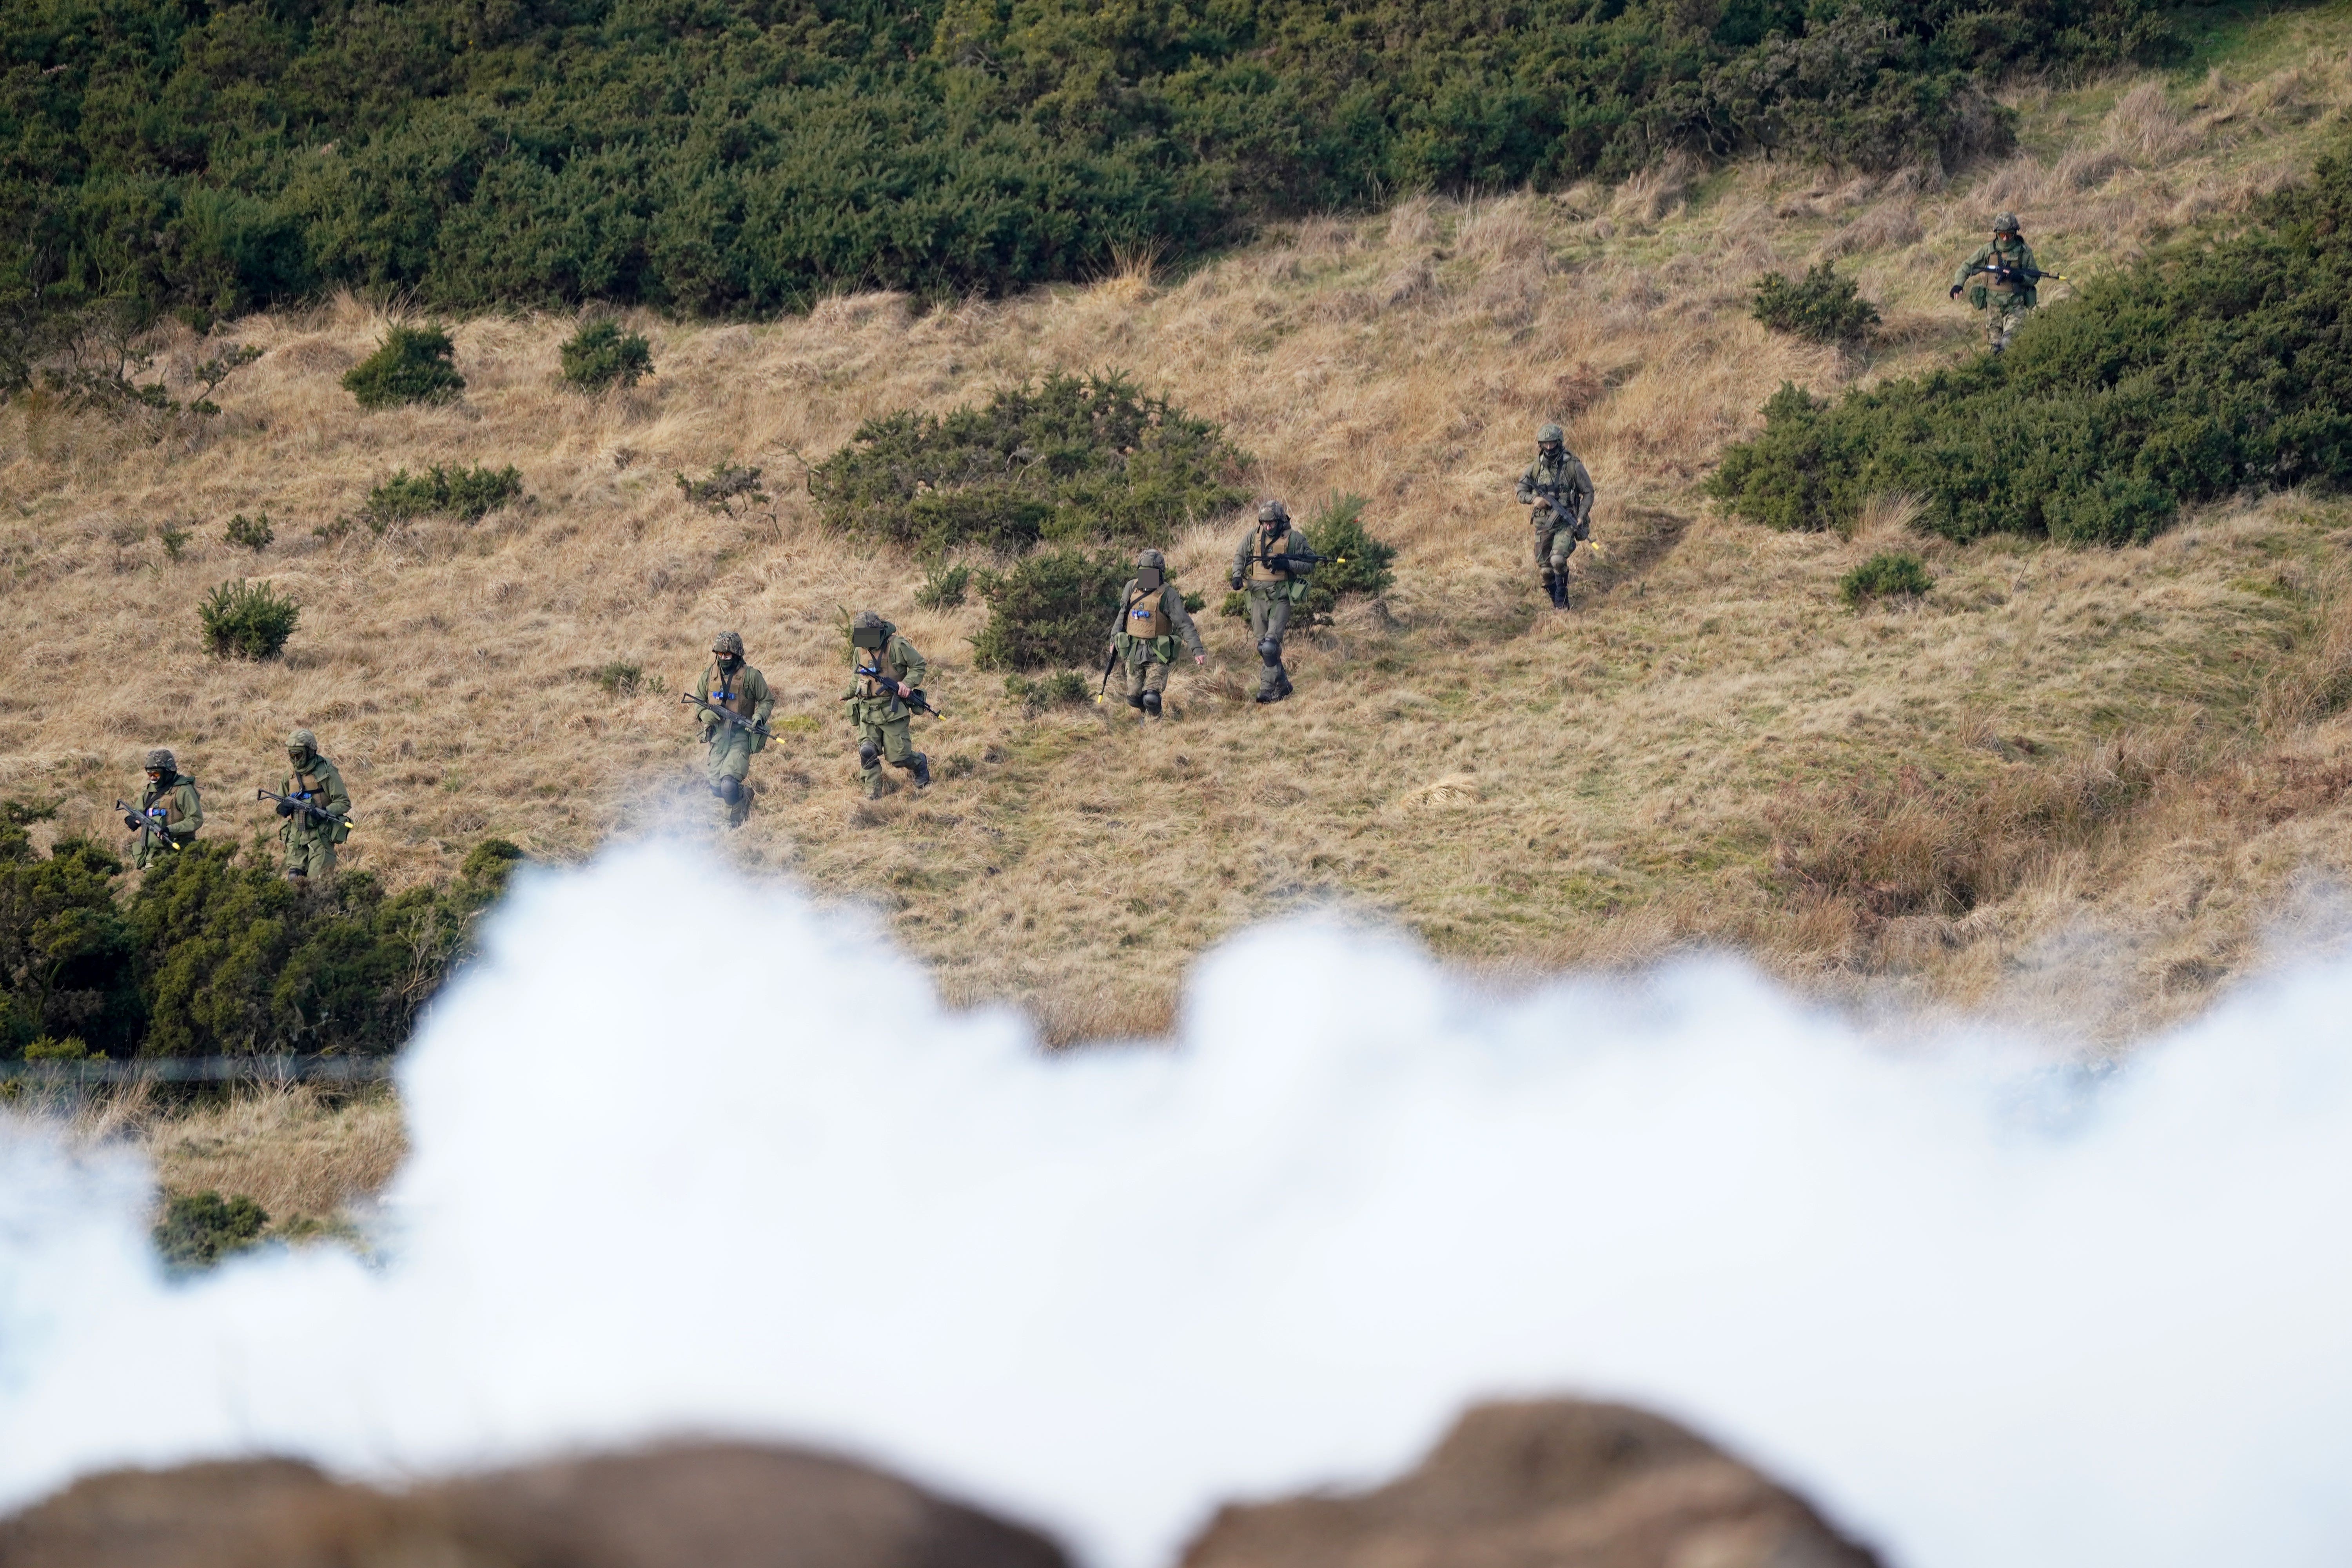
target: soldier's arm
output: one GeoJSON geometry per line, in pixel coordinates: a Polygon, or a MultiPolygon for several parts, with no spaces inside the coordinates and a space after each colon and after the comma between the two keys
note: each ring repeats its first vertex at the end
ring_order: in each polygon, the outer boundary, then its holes
{"type": "Polygon", "coordinates": [[[352,805],[350,795],[338,768],[330,768],[327,773],[327,805],[329,810],[338,815],[348,815],[352,805]]]}
{"type": "Polygon", "coordinates": [[[1588,469],[1579,459],[1575,464],[1573,471],[1573,486],[1576,501],[1578,521],[1589,521],[1595,498],[1595,489],[1588,469]]]}
{"type": "Polygon", "coordinates": [[[754,670],[751,674],[751,694],[755,701],[751,719],[754,723],[764,725],[770,718],[774,703],[772,691],[763,674],[754,670]]]}
{"type": "Polygon", "coordinates": [[[1532,504],[1537,498],[1536,486],[1536,467],[1531,464],[1523,473],[1517,482],[1516,493],[1517,501],[1524,505],[1532,504]]]}
{"type": "Polygon", "coordinates": [[[1165,608],[1185,647],[1197,659],[1205,659],[1205,648],[1197,628],[1183,601],[1183,594],[1173,583],[1163,584],[1162,593],[1165,608]]]}
{"type": "Polygon", "coordinates": [[[1989,246],[1979,248],[1956,273],[1952,280],[1952,287],[1958,289],[1967,284],[1972,275],[1976,274],[1992,255],[1992,248],[1989,246]]]}
{"type": "Polygon", "coordinates": [[[922,686],[929,668],[927,662],[912,644],[901,637],[894,636],[889,651],[894,664],[901,670],[901,682],[910,689],[922,686]]]}
{"type": "MultiPolygon", "coordinates": [[[[1296,556],[1302,553],[1311,553],[1312,546],[1303,531],[1294,528],[1288,534],[1284,546],[1285,552],[1296,556]]],[[[1314,569],[1312,565],[1299,564],[1293,567],[1293,575],[1303,580],[1311,576],[1314,569]]]]}
{"type": "Polygon", "coordinates": [[[1235,578],[1245,577],[1255,552],[1255,527],[1245,531],[1236,550],[1233,560],[1231,575],[1235,578]]]}
{"type": "Polygon", "coordinates": [[[1126,634],[1126,616],[1136,601],[1137,591],[1136,580],[1130,578],[1120,592],[1121,608],[1116,616],[1107,647],[1115,647],[1119,637],[1126,634]]]}
{"type": "Polygon", "coordinates": [[[193,838],[203,825],[203,815],[200,794],[193,784],[181,786],[184,789],[184,818],[170,830],[174,837],[193,838]]]}

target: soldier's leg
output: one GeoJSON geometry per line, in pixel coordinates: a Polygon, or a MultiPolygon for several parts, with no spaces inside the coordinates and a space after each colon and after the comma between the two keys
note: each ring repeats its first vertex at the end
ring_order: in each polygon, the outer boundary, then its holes
{"type": "Polygon", "coordinates": [[[1148,669],[1151,660],[1121,659],[1119,669],[1122,696],[1130,708],[1140,710],[1146,706],[1145,694],[1148,669]]]}
{"type": "Polygon", "coordinates": [[[1272,671],[1276,683],[1275,690],[1277,697],[1287,697],[1293,689],[1283,659],[1283,646],[1293,605],[1286,591],[1273,595],[1267,616],[1267,634],[1272,645],[1272,671]]]}
{"type": "Polygon", "coordinates": [[[881,764],[886,746],[883,725],[860,721],[858,728],[860,742],[858,752],[860,782],[868,799],[879,795],[883,781],[881,764]]]}
{"type": "Polygon", "coordinates": [[[1170,668],[1167,664],[1155,658],[1147,661],[1139,674],[1139,683],[1142,689],[1137,700],[1145,718],[1156,719],[1161,716],[1170,668]]]}
{"type": "Polygon", "coordinates": [[[335,847],[329,837],[306,835],[294,837],[288,844],[287,870],[289,876],[304,879],[314,885],[321,884],[331,878],[335,868],[335,847]]]}
{"type": "MultiPolygon", "coordinates": [[[[1555,521],[1551,523],[1537,522],[1534,535],[1534,555],[1542,585],[1548,595],[1556,605],[1561,601],[1551,557],[1552,545],[1559,528],[1555,521]]],[[[1549,515],[1538,510],[1538,517],[1549,515]]]]}
{"type": "Polygon", "coordinates": [[[1547,569],[1552,586],[1552,601],[1556,608],[1564,609],[1570,608],[1570,558],[1577,542],[1572,525],[1563,524],[1553,531],[1548,548],[1547,569]]]}
{"type": "Polygon", "coordinates": [[[751,759],[751,736],[731,729],[711,743],[706,760],[706,774],[712,792],[726,805],[728,826],[739,826],[747,818],[751,808],[751,792],[745,784],[751,759]]]}
{"type": "Polygon", "coordinates": [[[911,719],[902,716],[881,726],[886,759],[891,765],[908,772],[918,788],[927,788],[930,781],[927,755],[914,750],[911,740],[911,719]]]}

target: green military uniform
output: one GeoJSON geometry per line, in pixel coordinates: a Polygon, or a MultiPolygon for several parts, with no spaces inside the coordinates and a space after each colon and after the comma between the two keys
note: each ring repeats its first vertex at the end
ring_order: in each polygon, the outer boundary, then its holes
{"type": "Polygon", "coordinates": [[[169,750],[156,749],[146,753],[147,785],[141,797],[137,813],[127,816],[125,822],[138,832],[133,865],[140,869],[191,844],[204,823],[203,810],[195,781],[177,771],[174,758],[169,750]]]}
{"type": "MultiPolygon", "coordinates": [[[[734,632],[723,632],[713,638],[713,659],[696,684],[696,697],[764,729],[773,710],[773,695],[761,672],[744,662],[742,639],[734,632]]],[[[766,748],[767,735],[716,720],[701,710],[697,710],[702,720],[702,739],[707,747],[706,777],[712,793],[727,804],[729,827],[740,826],[749,816],[752,793],[745,784],[751,756],[766,748]]]]}
{"type": "Polygon", "coordinates": [[[2035,276],[2040,269],[2032,249],[2022,241],[2014,215],[2001,214],[1996,220],[1994,239],[1970,258],[1955,275],[1950,293],[1956,297],[1966,288],[1971,306],[1987,310],[1986,330],[1990,353],[2002,353],[2024,312],[2039,305],[2035,276]]]}
{"type": "Polygon", "coordinates": [[[1282,700],[1293,691],[1282,657],[1282,644],[1294,603],[1307,593],[1311,566],[1281,563],[1280,557],[1312,554],[1307,537],[1293,525],[1283,503],[1270,500],[1261,506],[1257,521],[1245,532],[1235,552],[1230,580],[1235,589],[1246,588],[1250,626],[1263,661],[1255,700],[1262,703],[1282,700]]]}
{"type": "Polygon", "coordinates": [[[1130,579],[1122,590],[1122,616],[1112,640],[1115,656],[1123,670],[1123,693],[1129,705],[1153,718],[1160,716],[1168,676],[1180,643],[1198,661],[1205,659],[1204,646],[1184,604],[1181,590],[1164,578],[1164,556],[1157,550],[1145,550],[1137,556],[1138,577],[1130,579]],[[1147,589],[1141,585],[1148,579],[1157,585],[1147,589]]]}
{"type": "Polygon", "coordinates": [[[335,870],[337,847],[349,838],[349,823],[317,819],[299,807],[308,805],[340,816],[348,815],[352,802],[335,765],[318,752],[312,731],[299,729],[289,738],[288,752],[291,770],[276,792],[297,805],[281,802],[277,809],[285,819],[279,834],[286,851],[286,869],[288,876],[326,878],[335,870]]]}
{"type": "Polygon", "coordinates": [[[910,773],[917,788],[927,788],[930,781],[927,755],[914,750],[911,742],[911,710],[896,689],[900,684],[912,690],[921,688],[929,666],[918,650],[890,624],[872,612],[860,612],[853,625],[853,664],[856,674],[845,698],[859,737],[860,780],[869,799],[881,794],[883,762],[910,773]],[[877,646],[858,647],[856,638],[864,637],[877,646]]]}
{"type": "Polygon", "coordinates": [[[1559,425],[1547,425],[1538,429],[1538,455],[1522,475],[1516,489],[1519,503],[1532,506],[1531,519],[1535,531],[1535,558],[1543,585],[1556,608],[1569,608],[1570,558],[1578,542],[1588,538],[1595,490],[1586,466],[1564,446],[1564,432],[1559,425]]]}

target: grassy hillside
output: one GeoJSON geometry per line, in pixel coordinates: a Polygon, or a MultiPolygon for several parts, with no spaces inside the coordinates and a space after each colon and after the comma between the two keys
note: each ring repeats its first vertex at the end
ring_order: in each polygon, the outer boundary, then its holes
{"type": "MultiPolygon", "coordinates": [[[[643,316],[658,374],[593,404],[557,385],[566,317],[484,317],[453,324],[467,394],[457,405],[362,415],[336,384],[388,321],[352,298],[169,342],[175,390],[224,338],[267,351],[217,395],[227,412],[205,426],[107,422],[29,396],[0,414],[2,543],[0,794],[61,798],[59,827],[106,833],[143,746],[170,743],[206,786],[218,834],[275,827],[249,801],[299,721],[344,766],[362,824],[349,858],[395,886],[442,874],[489,833],[557,860],[662,822],[714,823],[677,693],[715,628],[740,628],[796,726],[754,766],[760,807],[727,852],[878,909],[961,999],[1016,998],[1062,1038],[1158,1026],[1191,956],[1244,922],[1330,901],[1400,921],[1505,977],[1724,942],[1825,991],[2096,1012],[2118,1034],[2195,1005],[2292,914],[2300,878],[2347,863],[2349,755],[2326,696],[2352,659],[2336,502],[2298,493],[2203,510],[2149,546],[2116,552],[1919,537],[1905,497],[1876,497],[1853,533],[1781,534],[1713,515],[1695,486],[1784,379],[1822,393],[1975,353],[1974,319],[1944,300],[1945,281],[1996,206],[2016,207],[2048,267],[2093,274],[2306,172],[2352,96],[2352,12],[2297,13],[2208,44],[2198,72],[2013,94],[2023,152],[1947,185],[1910,174],[1830,178],[1764,161],[1706,174],[1671,160],[1626,183],[1302,222],[1214,264],[929,310],[897,293],[843,294],[775,325],[689,326],[643,316]],[[981,610],[917,608],[918,562],[824,533],[793,479],[875,414],[951,408],[1052,371],[1124,371],[1258,456],[1253,487],[1299,502],[1359,491],[1372,531],[1402,546],[1396,591],[1295,645],[1298,699],[1272,710],[1244,701],[1255,658],[1234,623],[1209,616],[1210,670],[1174,682],[1174,719],[1152,731],[1097,709],[1027,710],[971,667],[981,610]],[[943,782],[863,803],[840,707],[839,606],[880,608],[933,658],[947,724],[919,728],[943,782]],[[1601,489],[1580,611],[1546,614],[1510,489],[1538,421],[1558,416],[1601,489]],[[1826,255],[1857,274],[1887,319],[1877,347],[1854,353],[1768,334],[1746,315],[1754,279],[1826,255]],[[516,465],[530,499],[479,521],[335,530],[395,468],[516,465]],[[194,607],[223,578],[266,574],[306,606],[283,662],[232,664],[202,652],[194,607]],[[1915,549],[1940,580],[1916,608],[1849,611],[1838,578],[1887,547],[1915,549]],[[729,461],[764,468],[775,503],[729,518],[689,507],[673,479],[729,461]],[[257,557],[222,537],[231,517],[268,512],[278,541],[257,557]],[[1129,895],[1139,860],[1171,877],[1167,899],[1129,895]],[[618,662],[662,683],[608,690],[594,672],[618,662]]],[[[1181,539],[1171,563],[1214,598],[1237,519],[1181,539]]]]}

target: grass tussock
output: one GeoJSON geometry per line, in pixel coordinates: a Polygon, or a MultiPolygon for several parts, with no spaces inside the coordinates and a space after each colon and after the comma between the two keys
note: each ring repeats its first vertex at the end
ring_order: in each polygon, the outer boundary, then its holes
{"type": "MultiPolygon", "coordinates": [[[[0,482],[20,519],[0,541],[0,793],[61,802],[57,829],[104,836],[144,746],[168,743],[208,788],[209,837],[269,827],[237,793],[281,770],[283,732],[307,724],[342,767],[364,825],[344,854],[394,891],[451,875],[466,847],[493,833],[555,862],[662,817],[715,826],[676,690],[692,682],[714,630],[738,629],[776,691],[779,740],[753,765],[759,805],[730,852],[882,910],[953,1001],[1020,1000],[1062,1037],[1148,1030],[1202,949],[1250,921],[1335,901],[1410,929],[1448,955],[1519,972],[1730,942],[1806,984],[1962,1002],[2036,994],[2015,966],[2032,952],[2054,997],[2085,972],[2060,934],[2095,930],[2104,1018],[2120,1031],[2175,1015],[2246,962],[2298,868],[2352,866],[2352,829],[2327,783],[2343,761],[2340,504],[2297,492],[2206,506],[2147,546],[2109,552],[1921,536],[1917,501],[1882,487],[1841,531],[1773,533],[1715,516],[1694,488],[1783,381],[1817,395],[1969,359],[1981,336],[1943,289],[1998,206],[2016,205],[2046,266],[2096,275],[2176,230],[2185,204],[2231,214],[2310,164],[2326,117],[2352,102],[2341,17],[2306,12],[2270,21],[2260,71],[2016,92],[2020,153],[1958,179],[1664,164],[1633,181],[1297,221],[1218,261],[955,304],[865,291],[760,326],[628,317],[661,374],[583,400],[561,375],[574,316],[491,316],[449,326],[465,398],[359,412],[338,382],[401,321],[356,298],[223,327],[263,354],[227,386],[202,439],[161,444],[136,427],[26,396],[0,412],[0,482]],[[1271,710],[1249,702],[1257,657],[1234,622],[1202,614],[1210,665],[1179,671],[1160,726],[978,669],[989,602],[953,591],[886,505],[850,532],[825,524],[826,486],[777,481],[758,514],[695,505],[672,478],[734,468],[803,477],[897,420],[943,433],[965,412],[1112,371],[1256,458],[1228,482],[1241,497],[1362,497],[1361,526],[1396,552],[1385,593],[1346,597],[1288,649],[1298,698],[1271,710]],[[843,605],[881,610],[934,661],[929,689],[952,722],[918,724],[941,784],[862,802],[840,706],[843,605]],[[1559,420],[1601,489],[1570,616],[1544,605],[1513,484],[1544,421],[1559,420]],[[251,559],[216,520],[269,512],[272,583],[302,604],[302,635],[276,660],[206,660],[194,611],[207,587],[251,559]],[[1861,351],[1770,332],[1749,317],[1757,279],[1834,254],[1885,321],[1861,351]],[[335,533],[385,473],[527,470],[537,504],[335,533]],[[1875,552],[1914,552],[1937,586],[1901,615],[1848,613],[1835,585],[1875,552]],[[1175,870],[1169,898],[1138,902],[1118,891],[1139,852],[1175,870]],[[173,552],[152,525],[197,518],[173,552]],[[135,648],[145,679],[101,679],[135,648]]],[[[1214,605],[1246,506],[1173,514],[1164,540],[1175,581],[1214,605]]],[[[178,389],[218,344],[170,327],[154,362],[178,389]]]]}

